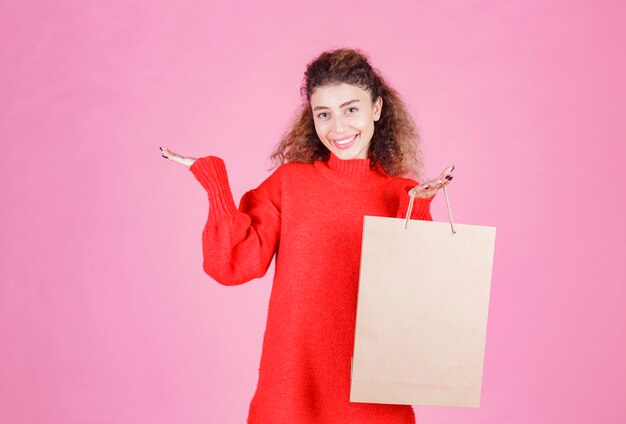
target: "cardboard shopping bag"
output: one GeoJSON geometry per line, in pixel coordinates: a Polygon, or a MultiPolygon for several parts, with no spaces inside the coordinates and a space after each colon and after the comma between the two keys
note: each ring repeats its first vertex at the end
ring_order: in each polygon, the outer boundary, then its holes
{"type": "Polygon", "coordinates": [[[448,206],[449,222],[435,222],[409,219],[414,199],[412,195],[406,219],[369,216],[364,217],[354,348],[351,376],[350,402],[465,407],[479,407],[495,236],[495,227],[453,223],[445,186],[444,195],[448,206]]]}

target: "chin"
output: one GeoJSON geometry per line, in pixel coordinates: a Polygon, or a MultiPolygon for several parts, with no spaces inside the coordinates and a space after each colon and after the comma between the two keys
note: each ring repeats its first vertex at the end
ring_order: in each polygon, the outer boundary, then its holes
{"type": "Polygon", "coordinates": [[[345,160],[354,159],[357,155],[356,153],[352,152],[345,151],[339,150],[340,151],[334,150],[333,149],[333,153],[339,158],[345,160]]]}
{"type": "MultiPolygon", "coordinates": [[[[368,156],[368,151],[362,152],[363,151],[356,148],[355,149],[341,150],[337,151],[335,150],[333,151],[338,158],[346,160],[353,159],[366,159],[368,156]],[[364,157],[359,157],[359,156],[363,156],[364,157]]],[[[355,147],[357,146],[352,146],[355,147]]]]}

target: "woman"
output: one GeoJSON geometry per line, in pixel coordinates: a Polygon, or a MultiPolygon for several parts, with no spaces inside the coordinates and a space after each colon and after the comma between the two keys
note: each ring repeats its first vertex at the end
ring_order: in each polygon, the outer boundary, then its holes
{"type": "Polygon", "coordinates": [[[197,159],[181,156],[162,147],[163,156],[187,166],[208,193],[210,208],[202,239],[205,272],[221,284],[237,285],[265,275],[272,258],[276,255],[275,272],[262,351],[257,388],[249,408],[248,424],[358,423],[415,423],[412,406],[363,403],[350,403],[349,398],[351,360],[353,348],[363,215],[405,217],[409,200],[409,191],[414,190],[416,198],[411,215],[413,219],[432,220],[429,207],[436,191],[450,183],[452,167],[446,168],[440,178],[421,185],[407,176],[411,173],[420,174],[422,165],[416,128],[398,95],[371,66],[366,56],[357,50],[339,49],[324,53],[308,64],[302,88],[303,103],[295,121],[271,157],[281,165],[258,187],[244,194],[237,209],[232,196],[224,162],[214,155],[197,159]]]}

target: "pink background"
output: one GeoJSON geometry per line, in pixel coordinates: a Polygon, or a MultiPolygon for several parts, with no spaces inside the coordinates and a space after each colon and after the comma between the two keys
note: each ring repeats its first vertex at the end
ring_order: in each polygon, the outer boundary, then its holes
{"type": "MultiPolygon", "coordinates": [[[[626,87],[625,6],[617,1],[548,2],[544,1],[364,2],[310,2],[268,1],[248,4],[193,1],[19,1],[0,2],[0,121],[2,197],[0,275],[0,423],[243,423],[255,387],[273,269],[264,278],[238,287],[222,287],[203,273],[200,239],[208,208],[205,192],[186,168],[161,158],[159,144],[188,156],[218,155],[226,161],[236,201],[268,175],[268,158],[299,102],[299,87],[306,63],[324,49],[346,46],[361,48],[405,98],[421,129],[427,174],[435,176],[448,163],[457,165],[449,194],[456,222],[498,227],[486,348],[482,400],[480,409],[415,407],[418,423],[623,423],[626,418],[626,311],[624,227],[626,132],[626,87]]],[[[434,220],[446,220],[443,195],[433,203],[434,220]]]]}

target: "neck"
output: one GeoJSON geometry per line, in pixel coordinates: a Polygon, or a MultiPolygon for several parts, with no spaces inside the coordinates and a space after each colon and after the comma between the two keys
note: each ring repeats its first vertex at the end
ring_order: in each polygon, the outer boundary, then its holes
{"type": "Polygon", "coordinates": [[[371,161],[369,158],[365,159],[341,159],[331,152],[330,151],[330,156],[327,162],[329,168],[338,173],[354,179],[359,180],[367,176],[368,173],[372,172],[371,161]]]}
{"type": "Polygon", "coordinates": [[[363,186],[376,185],[384,181],[387,176],[382,169],[376,164],[372,165],[371,159],[341,159],[331,152],[329,158],[326,162],[318,161],[315,162],[316,167],[326,176],[331,178],[339,184],[346,186],[363,186]]]}

